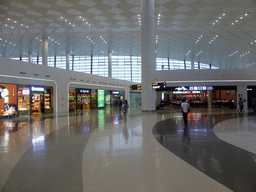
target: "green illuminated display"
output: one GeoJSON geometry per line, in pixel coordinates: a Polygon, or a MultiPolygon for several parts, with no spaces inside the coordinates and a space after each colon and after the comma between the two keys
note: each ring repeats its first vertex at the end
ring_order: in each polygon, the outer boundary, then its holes
{"type": "Polygon", "coordinates": [[[104,107],[105,105],[105,97],[104,90],[98,90],[98,107],[104,107]]]}

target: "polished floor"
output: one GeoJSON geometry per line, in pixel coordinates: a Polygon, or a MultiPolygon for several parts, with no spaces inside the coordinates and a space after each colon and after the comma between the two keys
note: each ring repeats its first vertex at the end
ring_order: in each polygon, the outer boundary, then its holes
{"type": "Polygon", "coordinates": [[[25,117],[11,119],[0,119],[0,191],[65,191],[69,192],[76,191],[130,191],[162,192],[177,191],[197,192],[202,191],[256,191],[256,116],[251,113],[239,117],[236,110],[224,109],[195,109],[190,113],[188,126],[189,136],[183,136],[184,125],[180,109],[172,108],[149,113],[142,113],[140,109],[130,109],[126,121],[117,108],[108,107],[100,110],[88,110],[83,112],[57,115],[36,115],[31,118],[25,117]]]}

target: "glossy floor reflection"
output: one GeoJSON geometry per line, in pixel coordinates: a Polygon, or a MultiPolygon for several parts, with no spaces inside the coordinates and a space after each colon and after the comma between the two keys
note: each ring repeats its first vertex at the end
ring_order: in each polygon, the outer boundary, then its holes
{"type": "MultiPolygon", "coordinates": [[[[33,116],[32,118],[24,117],[12,119],[0,119],[0,126],[0,173],[0,190],[6,191],[130,191],[230,191],[235,189],[224,182],[232,173],[229,184],[235,180],[237,185],[243,187],[244,180],[229,167],[230,172],[226,173],[223,168],[227,164],[227,158],[223,158],[223,153],[232,150],[232,156],[228,157],[228,161],[233,167],[237,162],[242,162],[242,155],[251,166],[251,171],[246,167],[233,169],[240,171],[242,176],[248,174],[254,179],[254,166],[251,161],[251,157],[244,152],[236,162],[231,158],[240,153],[238,146],[234,151],[232,147],[228,148],[221,146],[226,143],[214,135],[212,127],[220,122],[224,123],[228,119],[236,118],[236,110],[194,110],[191,116],[189,125],[191,139],[190,143],[185,137],[182,143],[183,126],[181,110],[171,109],[149,113],[142,113],[139,108],[129,110],[126,123],[122,114],[120,114],[117,108],[108,107],[104,109],[85,110],[84,112],[57,115],[33,116]],[[209,151],[209,149],[218,149],[218,151],[209,151]]],[[[255,180],[248,180],[249,183],[255,180]]]]}

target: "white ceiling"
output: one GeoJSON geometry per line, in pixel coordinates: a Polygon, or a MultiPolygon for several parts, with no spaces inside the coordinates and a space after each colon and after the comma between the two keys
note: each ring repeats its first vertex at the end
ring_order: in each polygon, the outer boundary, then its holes
{"type": "MultiPolygon", "coordinates": [[[[59,55],[63,55],[67,52],[78,56],[90,54],[107,56],[108,50],[113,50],[114,55],[131,55],[140,56],[140,36],[141,36],[139,19],[140,9],[140,0],[28,0],[1,0],[0,5],[0,55],[7,57],[13,57],[26,56],[30,51],[35,57],[38,53],[41,57],[41,44],[40,40],[44,36],[49,38],[49,56],[59,55]]],[[[191,60],[191,56],[195,58],[195,62],[209,63],[228,68],[244,67],[251,63],[256,62],[256,18],[255,6],[256,2],[253,0],[155,0],[155,31],[158,36],[158,40],[156,44],[157,57],[169,57],[174,59],[187,60],[191,60]],[[161,14],[160,19],[158,19],[158,14],[161,14]]]]}

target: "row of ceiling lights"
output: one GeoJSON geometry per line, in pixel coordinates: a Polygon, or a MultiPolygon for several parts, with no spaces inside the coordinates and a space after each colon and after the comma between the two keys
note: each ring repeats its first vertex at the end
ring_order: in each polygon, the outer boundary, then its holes
{"type": "Polygon", "coordinates": [[[141,21],[140,14],[138,14],[139,25],[140,24],[141,26],[141,21]]]}
{"type": "Polygon", "coordinates": [[[75,25],[70,22],[66,19],[63,18],[65,17],[59,17],[73,27],[75,27],[75,25]]]}
{"type": "Polygon", "coordinates": [[[90,41],[91,41],[91,43],[95,44],[95,42],[88,36],[85,37],[90,41]]]}
{"type": "Polygon", "coordinates": [[[251,63],[246,66],[248,66],[255,65],[255,61],[254,63],[251,63]]]}
{"type": "Polygon", "coordinates": [[[160,23],[160,20],[161,14],[158,14],[158,20],[157,25],[161,24],[160,23]]]}
{"type": "Polygon", "coordinates": [[[156,39],[155,43],[158,43],[158,35],[156,35],[156,39]]]}
{"type": "Polygon", "coordinates": [[[254,40],[254,42],[252,41],[251,43],[252,45],[255,41],[256,43],[256,40],[254,40]]]}
{"type": "Polygon", "coordinates": [[[104,40],[104,39],[101,35],[100,37],[105,44],[107,44],[106,40],[104,40]]]}
{"type": "Polygon", "coordinates": [[[4,42],[1,37],[0,40],[1,41],[2,41],[5,43],[7,43],[2,45],[5,46],[7,45],[5,44],[9,44],[15,46],[17,45],[12,43],[13,42],[9,42],[6,40],[4,40],[4,42]]]}
{"type": "Polygon", "coordinates": [[[210,44],[219,36],[217,35],[208,43],[210,44]]]}
{"type": "MultiPolygon", "coordinates": [[[[18,25],[18,22],[17,21],[10,18],[7,18],[7,20],[14,23],[18,25]]],[[[21,27],[29,28],[30,27],[21,23],[20,24],[21,27]]],[[[6,22],[5,26],[9,26],[13,29],[14,29],[14,26],[10,25],[8,25],[6,22]]]]}
{"type": "Polygon", "coordinates": [[[236,54],[237,53],[239,52],[237,51],[234,52],[228,56],[230,57],[236,54]]]}
{"type": "Polygon", "coordinates": [[[186,55],[187,57],[188,55],[191,51],[190,49],[186,55]]]}
{"type": "Polygon", "coordinates": [[[223,16],[221,17],[217,18],[219,19],[218,21],[217,19],[214,23],[213,21],[213,25],[214,25],[219,22],[219,21],[220,20],[223,19],[221,18],[223,17],[227,14],[223,13],[222,15],[223,16]]]}
{"type": "MultiPolygon", "coordinates": [[[[231,25],[235,25],[233,24],[238,23],[239,20],[235,20],[235,22],[233,23],[231,23],[231,25]]],[[[247,13],[243,16],[247,16],[249,14],[247,13]]],[[[244,18],[242,17],[241,15],[240,20],[244,18]]]]}
{"type": "Polygon", "coordinates": [[[197,55],[198,56],[202,53],[202,49],[197,55]]]}
{"type": "Polygon", "coordinates": [[[81,17],[83,16],[79,16],[80,20],[81,18],[83,22],[84,21],[88,26],[90,26],[92,25],[88,23],[90,22],[85,21],[85,19],[81,17]]]}
{"type": "Polygon", "coordinates": [[[242,57],[250,53],[250,51],[249,51],[245,53],[240,55],[240,57],[242,57]]]}
{"type": "Polygon", "coordinates": [[[197,44],[203,36],[202,34],[197,40],[195,43],[197,44]]]}

